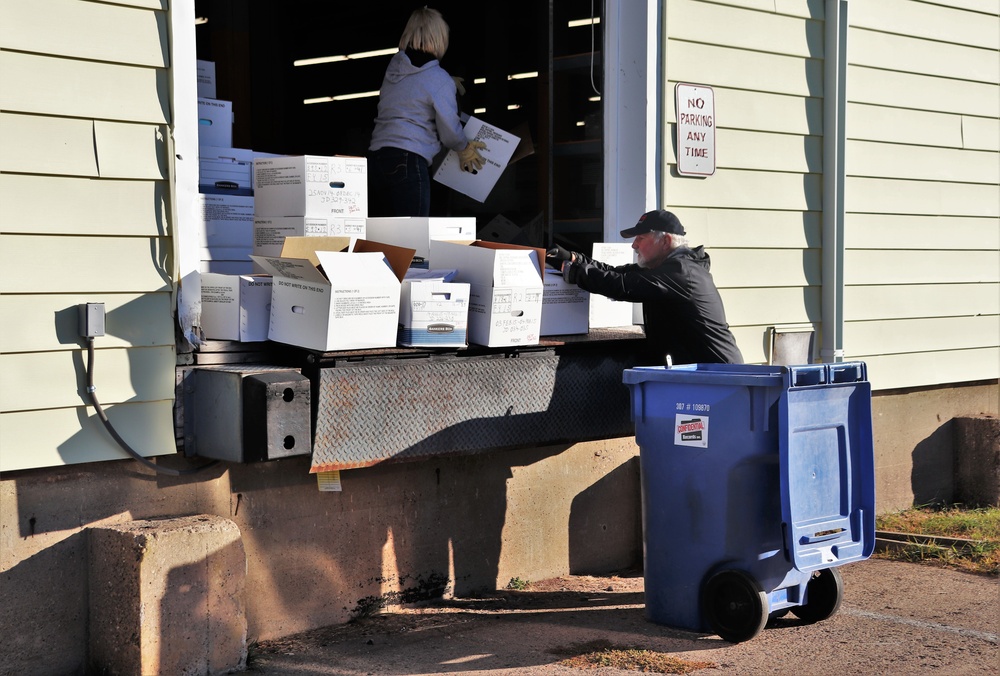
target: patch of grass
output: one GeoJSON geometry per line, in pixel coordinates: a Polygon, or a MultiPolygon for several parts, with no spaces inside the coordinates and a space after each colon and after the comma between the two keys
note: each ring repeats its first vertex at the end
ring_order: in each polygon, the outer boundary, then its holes
{"type": "Polygon", "coordinates": [[[718,667],[716,663],[687,661],[664,653],[638,648],[617,648],[609,647],[563,659],[560,664],[574,668],[589,669],[608,667],[624,670],[666,674],[686,674],[697,670],[718,667]]]}
{"type": "Polygon", "coordinates": [[[522,591],[528,589],[531,585],[530,581],[522,579],[518,577],[513,577],[509,582],[506,589],[522,591]]]}
{"type": "Polygon", "coordinates": [[[876,517],[876,530],[911,534],[913,543],[894,551],[879,552],[877,557],[909,561],[936,563],[968,571],[996,575],[1000,574],[1000,507],[965,509],[960,506],[944,506],[940,507],[919,507],[876,517]],[[936,536],[965,539],[973,541],[967,546],[935,546],[934,538],[925,536],[936,536]]]}

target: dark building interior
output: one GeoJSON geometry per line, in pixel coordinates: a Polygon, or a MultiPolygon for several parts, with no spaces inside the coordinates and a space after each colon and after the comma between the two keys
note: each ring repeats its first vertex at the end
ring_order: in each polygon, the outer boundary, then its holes
{"type": "MultiPolygon", "coordinates": [[[[556,242],[585,251],[602,238],[603,188],[601,89],[603,82],[600,52],[603,39],[600,0],[506,0],[502,2],[442,1],[429,5],[441,11],[450,28],[450,46],[441,64],[451,75],[463,78],[466,91],[459,99],[459,110],[522,138],[516,155],[531,152],[509,165],[495,188],[483,204],[432,181],[431,215],[476,217],[482,238],[489,239],[490,224],[507,223],[504,240],[541,247],[556,242]]],[[[375,2],[342,2],[334,0],[197,0],[197,59],[215,62],[217,98],[234,103],[233,147],[283,154],[365,155],[372,130],[382,77],[411,11],[424,3],[383,0],[375,2]],[[349,55],[347,59],[296,65],[297,61],[349,55]],[[390,52],[366,58],[365,53],[382,50],[390,52]]]]}

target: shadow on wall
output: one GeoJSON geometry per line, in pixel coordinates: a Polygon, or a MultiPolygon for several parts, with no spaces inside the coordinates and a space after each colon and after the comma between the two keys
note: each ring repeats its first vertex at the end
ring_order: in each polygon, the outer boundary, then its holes
{"type": "Polygon", "coordinates": [[[385,464],[341,472],[341,491],[319,492],[315,476],[309,474],[309,458],[290,458],[273,463],[231,467],[233,518],[243,533],[248,559],[248,588],[261,591],[247,598],[251,637],[264,639],[369,614],[389,606],[491,587],[495,584],[506,503],[506,483],[511,475],[510,464],[482,455],[385,464]],[[273,622],[267,619],[290,613],[295,618],[273,622]]]}
{"type": "Polygon", "coordinates": [[[949,420],[940,426],[929,436],[918,443],[912,453],[911,485],[914,506],[919,506],[949,503],[953,500],[953,474],[954,460],[953,437],[953,421],[949,420]]]}
{"type": "Polygon", "coordinates": [[[83,674],[87,633],[87,569],[85,565],[67,565],[67,562],[84,562],[86,558],[85,534],[77,532],[50,545],[14,565],[0,574],[0,625],[3,629],[3,648],[0,652],[0,674],[83,674]]]}
{"type": "Polygon", "coordinates": [[[639,460],[637,456],[618,467],[578,494],[572,501],[569,520],[569,574],[597,574],[621,570],[642,564],[642,536],[639,460]],[[595,542],[602,542],[603,546],[595,546],[595,542]]]}

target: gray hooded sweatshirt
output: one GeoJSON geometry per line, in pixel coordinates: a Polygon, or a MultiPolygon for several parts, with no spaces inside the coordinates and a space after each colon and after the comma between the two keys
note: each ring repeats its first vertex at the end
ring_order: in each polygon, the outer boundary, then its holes
{"type": "Polygon", "coordinates": [[[422,156],[430,163],[443,145],[454,150],[462,150],[467,143],[459,116],[456,95],[456,86],[450,75],[441,67],[438,60],[431,60],[419,68],[414,66],[403,51],[399,51],[391,59],[381,87],[377,116],[370,146],[370,151],[388,147],[406,150],[422,156]]]}

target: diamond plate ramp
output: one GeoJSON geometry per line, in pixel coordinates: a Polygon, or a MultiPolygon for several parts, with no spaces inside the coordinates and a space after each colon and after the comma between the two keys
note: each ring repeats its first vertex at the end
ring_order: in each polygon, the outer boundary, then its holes
{"type": "Polygon", "coordinates": [[[508,357],[502,355],[446,360],[421,360],[339,366],[318,369],[312,472],[369,466],[384,461],[627,436],[633,435],[628,390],[622,383],[622,371],[633,363],[626,355],[574,355],[570,358],[548,352],[508,357]]]}

